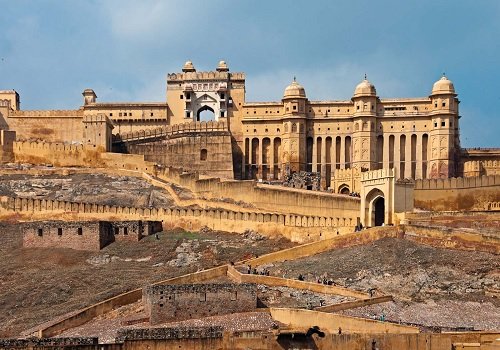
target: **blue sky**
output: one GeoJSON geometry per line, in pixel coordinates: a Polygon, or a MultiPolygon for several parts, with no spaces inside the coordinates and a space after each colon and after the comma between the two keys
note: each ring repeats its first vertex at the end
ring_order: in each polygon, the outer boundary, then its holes
{"type": "Polygon", "coordinates": [[[379,97],[419,97],[428,95],[434,82],[445,72],[454,83],[460,99],[462,147],[500,147],[500,1],[435,1],[280,1],[194,0],[186,1],[152,0],[131,1],[125,0],[52,1],[48,0],[0,0],[0,89],[14,89],[21,93],[22,109],[76,109],[82,104],[81,92],[86,88],[93,88],[101,101],[164,101],[166,73],[179,71],[187,59],[192,60],[198,70],[213,70],[220,59],[226,60],[231,70],[247,72],[247,101],[279,100],[286,85],[296,76],[311,100],[334,99],[349,99],[365,72],[376,87],[379,97]]]}

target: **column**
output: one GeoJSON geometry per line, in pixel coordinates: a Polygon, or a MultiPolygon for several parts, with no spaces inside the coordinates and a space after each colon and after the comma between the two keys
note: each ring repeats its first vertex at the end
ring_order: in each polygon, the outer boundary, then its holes
{"type": "Polygon", "coordinates": [[[407,178],[411,178],[411,171],[412,167],[411,160],[412,159],[411,154],[411,146],[412,142],[411,137],[411,133],[410,135],[406,135],[405,150],[405,170],[404,177],[407,178]]]}
{"type": "Polygon", "coordinates": [[[315,136],[313,137],[312,150],[312,163],[311,170],[312,172],[316,172],[317,170],[317,137],[315,136]]]}
{"type": "Polygon", "coordinates": [[[262,138],[258,138],[259,145],[258,146],[257,162],[258,172],[258,177],[259,179],[263,179],[262,174],[263,176],[263,142],[262,138]]]}
{"type": "Polygon", "coordinates": [[[327,166],[326,151],[326,146],[327,142],[326,141],[326,137],[324,137],[323,139],[322,137],[321,152],[321,166],[320,164],[321,170],[320,169],[321,179],[321,187],[326,190],[326,182],[327,184],[326,178],[326,174],[327,174],[326,170],[327,166]]]}
{"type": "Polygon", "coordinates": [[[341,136],[340,149],[340,169],[345,169],[346,162],[345,151],[345,136],[341,136]]]}
{"type": "Polygon", "coordinates": [[[390,136],[389,134],[383,136],[383,161],[382,168],[386,169],[389,168],[389,164],[390,146],[389,142],[390,136]]]}
{"type": "Polygon", "coordinates": [[[417,132],[416,137],[417,135],[416,148],[416,162],[415,179],[421,179],[423,178],[422,169],[423,168],[422,163],[422,150],[423,152],[422,145],[422,134],[417,132]]]}
{"type": "Polygon", "coordinates": [[[272,136],[270,139],[270,149],[269,170],[270,176],[269,174],[268,179],[276,180],[275,179],[275,173],[274,152],[275,144],[274,146],[275,140],[274,136],[273,138],[272,136]]]}
{"type": "Polygon", "coordinates": [[[400,164],[400,134],[395,134],[394,141],[394,169],[395,179],[399,179],[400,178],[399,174],[400,164]]]}

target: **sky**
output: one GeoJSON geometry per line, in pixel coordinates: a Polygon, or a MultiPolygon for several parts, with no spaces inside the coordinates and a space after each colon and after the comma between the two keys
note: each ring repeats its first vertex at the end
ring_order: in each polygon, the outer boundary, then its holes
{"type": "Polygon", "coordinates": [[[122,101],[165,101],[166,73],[179,72],[185,60],[192,60],[198,71],[214,70],[219,60],[225,60],[232,72],[246,72],[246,101],[280,101],[284,89],[295,77],[303,85],[310,100],[329,100],[350,99],[356,86],[366,73],[381,98],[414,97],[429,96],[433,84],[444,73],[453,81],[460,100],[460,124],[462,147],[500,147],[500,0],[488,0],[349,1],[235,0],[139,0],[0,0],[0,89],[15,89],[21,96],[21,109],[76,109],[83,104],[82,91],[86,88],[93,88],[101,102],[122,101]]]}

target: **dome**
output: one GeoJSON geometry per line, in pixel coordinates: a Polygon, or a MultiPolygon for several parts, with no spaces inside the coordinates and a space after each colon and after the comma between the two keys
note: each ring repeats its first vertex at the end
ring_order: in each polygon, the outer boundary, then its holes
{"type": "Polygon", "coordinates": [[[293,81],[290,85],[288,85],[285,89],[283,98],[306,98],[306,95],[304,87],[300,85],[300,84],[296,82],[295,77],[293,81]]]}
{"type": "Polygon", "coordinates": [[[192,61],[187,60],[189,61],[186,61],[183,67],[182,71],[185,72],[195,72],[196,70],[192,62],[192,61]]]}
{"type": "Polygon", "coordinates": [[[365,79],[360,83],[356,86],[353,97],[370,96],[376,96],[376,90],[374,85],[366,79],[366,75],[365,74],[365,79]]]}
{"type": "Polygon", "coordinates": [[[229,71],[229,69],[226,62],[223,60],[221,60],[221,62],[220,60],[216,69],[217,71],[222,72],[229,71]]]}
{"type": "Polygon", "coordinates": [[[455,95],[455,91],[453,83],[443,74],[443,76],[436,82],[435,82],[433,86],[431,95],[442,94],[451,94],[455,95]]]}

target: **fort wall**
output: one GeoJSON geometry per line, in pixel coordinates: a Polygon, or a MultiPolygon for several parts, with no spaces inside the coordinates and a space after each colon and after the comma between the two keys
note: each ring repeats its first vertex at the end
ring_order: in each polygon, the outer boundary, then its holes
{"type": "Polygon", "coordinates": [[[177,321],[234,313],[253,311],[257,306],[257,290],[256,285],[252,284],[214,283],[210,284],[155,285],[149,286],[143,289],[143,300],[146,313],[150,315],[150,324],[155,325],[161,323],[172,321],[177,321]]]}
{"type": "Polygon", "coordinates": [[[4,118],[5,122],[4,128],[16,131],[18,139],[31,140],[44,140],[48,142],[72,142],[74,141],[81,142],[83,133],[83,126],[82,122],[83,114],[83,110],[43,110],[39,111],[21,110],[10,111],[8,117],[4,118]]]}
{"type": "Polygon", "coordinates": [[[435,211],[453,211],[458,210],[462,211],[469,210],[487,210],[490,202],[500,202],[500,175],[491,175],[489,176],[440,179],[433,179],[417,180],[415,183],[414,199],[416,208],[435,211]]]}
{"type": "Polygon", "coordinates": [[[90,203],[74,202],[40,199],[33,199],[13,197],[0,197],[2,212],[6,216],[16,213],[29,220],[43,220],[48,216],[67,220],[69,215],[74,220],[157,220],[162,221],[164,227],[179,227],[190,230],[197,230],[204,226],[217,230],[222,230],[241,233],[248,229],[253,229],[265,235],[272,236],[282,235],[293,241],[302,242],[327,238],[333,236],[338,232],[343,234],[351,231],[351,222],[328,217],[256,212],[244,212],[222,209],[163,208],[140,208],[120,206],[113,206],[90,203]]]}
{"type": "Polygon", "coordinates": [[[16,132],[14,131],[0,130],[0,163],[13,162],[14,160],[13,144],[16,138],[16,132]]]}
{"type": "Polygon", "coordinates": [[[170,167],[158,172],[158,177],[181,185],[206,198],[230,198],[236,201],[242,201],[252,204],[261,209],[303,215],[315,215],[335,217],[338,222],[338,226],[355,226],[359,215],[360,199],[347,196],[327,193],[260,184],[252,180],[248,181],[224,181],[218,178],[201,178],[198,173],[185,173],[180,169],[170,167]]]}

